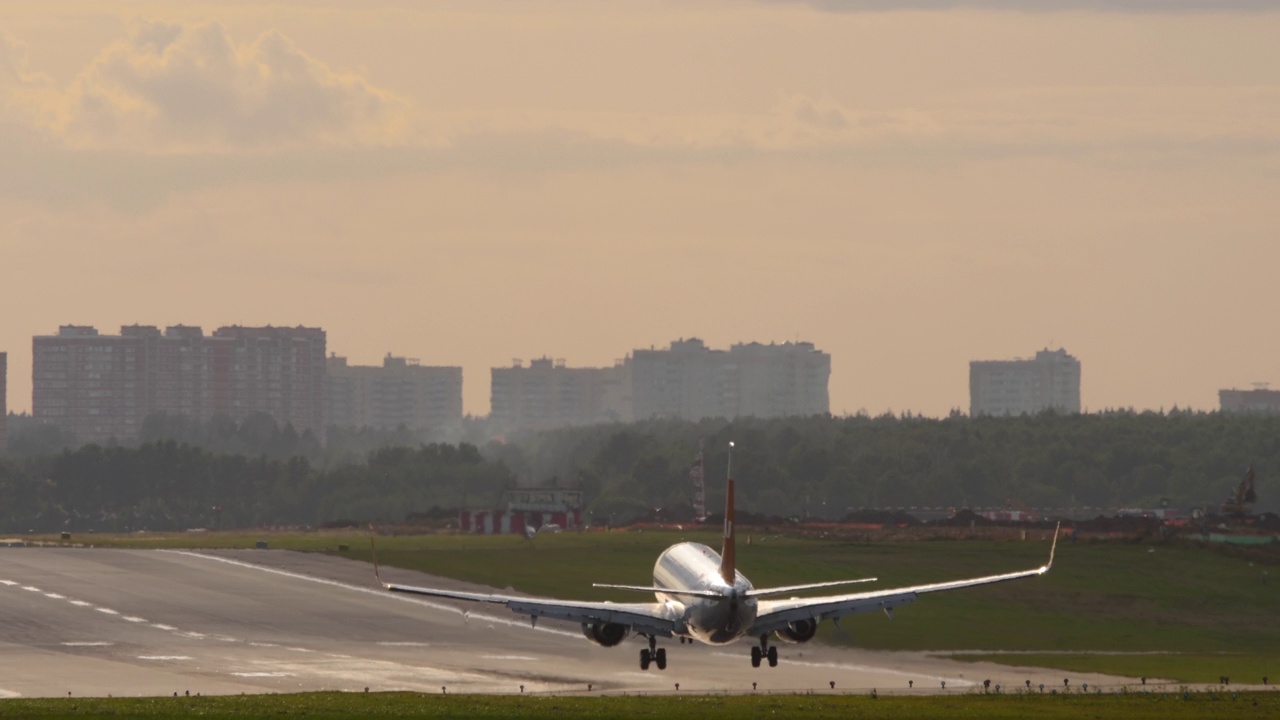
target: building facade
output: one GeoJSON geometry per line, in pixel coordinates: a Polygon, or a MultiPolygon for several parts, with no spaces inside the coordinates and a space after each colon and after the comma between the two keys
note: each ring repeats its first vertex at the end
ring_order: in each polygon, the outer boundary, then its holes
{"type": "Polygon", "coordinates": [[[675,340],[667,349],[634,350],[626,362],[630,371],[634,418],[641,419],[670,417],[692,420],[715,417],[730,418],[748,416],[767,418],[829,414],[829,387],[831,356],[807,342],[762,344],[757,342],[734,344],[728,351],[709,349],[699,338],[675,340]]]}
{"type": "Polygon", "coordinates": [[[738,344],[727,350],[710,349],[698,338],[675,340],[667,349],[639,349],[611,368],[568,368],[564,362],[542,358],[525,367],[517,360],[512,367],[492,369],[491,417],[499,429],[535,429],[659,418],[697,419],[750,416],[766,418],[829,413],[830,354],[817,350],[812,343],[738,344]]]}
{"type": "Polygon", "coordinates": [[[310,430],[322,437],[324,428],[324,380],[325,332],[319,328],[223,327],[206,337],[200,327],[172,326],[162,331],[153,326],[123,326],[119,335],[101,335],[94,327],[62,325],[57,335],[33,337],[33,415],[36,421],[55,424],[73,433],[80,443],[135,440],[147,415],[157,412],[180,414],[202,422],[221,415],[238,421],[258,411],[272,416],[279,424],[291,424],[299,433],[310,430]]]}
{"type": "Polygon", "coordinates": [[[1224,389],[1219,391],[1220,411],[1226,413],[1275,414],[1280,414],[1280,391],[1269,389],[1265,387],[1256,387],[1251,390],[1224,389]]]}
{"type": "Polygon", "coordinates": [[[365,427],[388,430],[403,427],[413,430],[453,429],[460,426],[463,418],[462,398],[463,372],[461,367],[422,366],[417,359],[391,356],[388,352],[381,366],[350,366],[345,357],[331,355],[326,362],[329,425],[341,427],[365,427]]]}
{"type": "Polygon", "coordinates": [[[509,368],[491,368],[491,420],[498,431],[537,430],[631,420],[626,393],[626,368],[620,365],[609,368],[569,368],[564,360],[553,360],[545,357],[531,361],[527,367],[518,359],[509,368]]]}
{"type": "Polygon", "coordinates": [[[981,415],[1005,416],[1026,414],[1030,415],[1049,410],[1061,413],[1079,413],[1081,409],[1081,363],[1063,349],[1053,350],[1046,349],[1038,352],[1034,358],[996,361],[971,361],[970,366],[970,415],[974,417],[981,415]]]}

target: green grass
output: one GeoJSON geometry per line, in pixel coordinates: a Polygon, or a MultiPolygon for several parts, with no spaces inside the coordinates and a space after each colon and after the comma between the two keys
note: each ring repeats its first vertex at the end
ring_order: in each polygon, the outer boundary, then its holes
{"type": "MultiPolygon", "coordinates": [[[[899,610],[893,622],[878,614],[847,618],[839,630],[825,623],[819,637],[822,641],[874,649],[948,651],[1032,651],[1035,655],[988,655],[983,658],[1005,663],[1100,671],[1204,683],[1225,675],[1259,680],[1264,673],[1280,680],[1280,567],[1232,557],[1193,544],[1085,543],[1062,542],[1052,571],[1044,576],[1012,583],[921,596],[915,604],[899,610]],[[1170,653],[1166,655],[1060,655],[1064,652],[1170,653]]],[[[386,567],[411,569],[534,594],[583,599],[638,600],[644,595],[591,588],[590,583],[648,584],[657,554],[674,542],[690,540],[718,546],[717,532],[624,532],[541,535],[532,542],[513,536],[420,535],[378,538],[379,561],[386,567]]],[[[831,542],[754,534],[739,537],[739,568],[759,587],[871,576],[881,579],[873,587],[891,587],[1036,567],[1047,559],[1048,542],[1039,538],[1023,542],[953,541],[882,543],[831,542]]],[[[358,534],[201,533],[191,534],[91,538],[95,544],[142,547],[251,547],[258,538],[274,547],[327,552],[368,561],[368,538],[358,534]],[[346,553],[335,550],[340,542],[351,546],[346,553]]],[[[390,569],[383,575],[394,581],[396,570],[390,569]]]]}
{"type": "Polygon", "coordinates": [[[872,698],[868,695],[576,697],[520,696],[445,696],[402,693],[368,694],[323,693],[192,698],[0,700],[0,716],[56,719],[110,716],[140,718],[200,717],[205,718],[275,718],[290,716],[326,719],[385,717],[484,718],[658,718],[662,720],[703,719],[748,720],[754,718],[878,718],[922,720],[930,718],[1073,718],[1178,720],[1182,718],[1271,718],[1280,715],[1280,693],[1171,693],[1167,694],[1075,695],[1023,694],[872,698]]]}

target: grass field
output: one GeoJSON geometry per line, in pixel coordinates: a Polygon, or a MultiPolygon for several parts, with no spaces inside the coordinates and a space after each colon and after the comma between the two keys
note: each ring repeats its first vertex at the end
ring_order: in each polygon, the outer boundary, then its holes
{"type": "MultiPolygon", "coordinates": [[[[1043,577],[1000,585],[924,596],[889,620],[878,614],[845,619],[840,630],[824,624],[821,641],[878,649],[926,650],[960,654],[962,658],[1208,683],[1226,674],[1238,683],[1260,683],[1264,674],[1280,683],[1280,567],[1225,556],[1193,544],[1165,544],[1061,542],[1053,570],[1043,577]]],[[[627,532],[539,535],[533,542],[510,536],[419,535],[378,538],[379,559],[384,566],[408,568],[534,594],[586,599],[637,600],[637,594],[593,589],[590,582],[647,584],[658,552],[683,538],[718,545],[717,532],[627,532]]],[[[1038,537],[1020,542],[949,541],[886,543],[829,542],[754,534],[740,537],[739,567],[758,587],[870,576],[879,577],[878,588],[1035,567],[1048,557],[1048,540],[1038,537]]],[[[96,537],[94,544],[148,547],[251,547],[258,538],[272,546],[332,553],[369,560],[368,539],[360,535],[314,533],[281,535],[202,533],[170,536],[96,537]],[[340,554],[338,544],[351,546],[340,554]]]]}
{"type": "Polygon", "coordinates": [[[415,717],[496,719],[515,718],[660,718],[664,720],[749,720],[755,718],[879,718],[919,720],[934,718],[1087,718],[1138,720],[1179,720],[1183,718],[1248,719],[1280,716],[1280,693],[1171,693],[1165,694],[1075,695],[1020,694],[923,697],[886,697],[822,695],[802,696],[660,696],[636,697],[439,696],[402,693],[360,694],[323,693],[193,698],[0,700],[0,717],[43,718],[125,717],[140,718],[200,717],[205,718],[274,718],[297,715],[328,720],[379,717],[415,717]]]}

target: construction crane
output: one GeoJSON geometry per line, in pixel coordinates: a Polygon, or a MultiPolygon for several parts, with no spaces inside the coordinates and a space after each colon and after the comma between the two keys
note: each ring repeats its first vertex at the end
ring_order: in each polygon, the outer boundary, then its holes
{"type": "Polygon", "coordinates": [[[1222,506],[1220,512],[1224,515],[1243,517],[1250,514],[1250,508],[1257,500],[1254,469],[1250,465],[1233,495],[1227,497],[1222,506]]]}

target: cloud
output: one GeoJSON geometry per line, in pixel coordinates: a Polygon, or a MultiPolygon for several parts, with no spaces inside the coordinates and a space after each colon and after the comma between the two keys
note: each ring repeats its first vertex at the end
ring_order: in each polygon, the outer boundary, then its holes
{"type": "Polygon", "coordinates": [[[1161,14],[1190,12],[1195,13],[1271,12],[1280,10],[1280,0],[758,0],[772,4],[807,4],[820,11],[835,12],[940,11],[963,9],[1003,11],[1025,13],[1080,12],[1119,13],[1142,13],[1161,14]]]}
{"type": "Polygon", "coordinates": [[[355,74],[339,72],[298,48],[290,39],[275,31],[264,33],[251,43],[239,44],[217,23],[188,25],[152,22],[141,25],[128,40],[112,45],[87,66],[64,92],[19,93],[26,81],[12,41],[0,47],[0,90],[8,89],[9,104],[23,108],[26,116],[44,121],[45,127],[69,146],[84,149],[131,149],[151,152],[272,149],[322,143],[383,143],[396,140],[405,130],[408,103],[355,74]]]}

